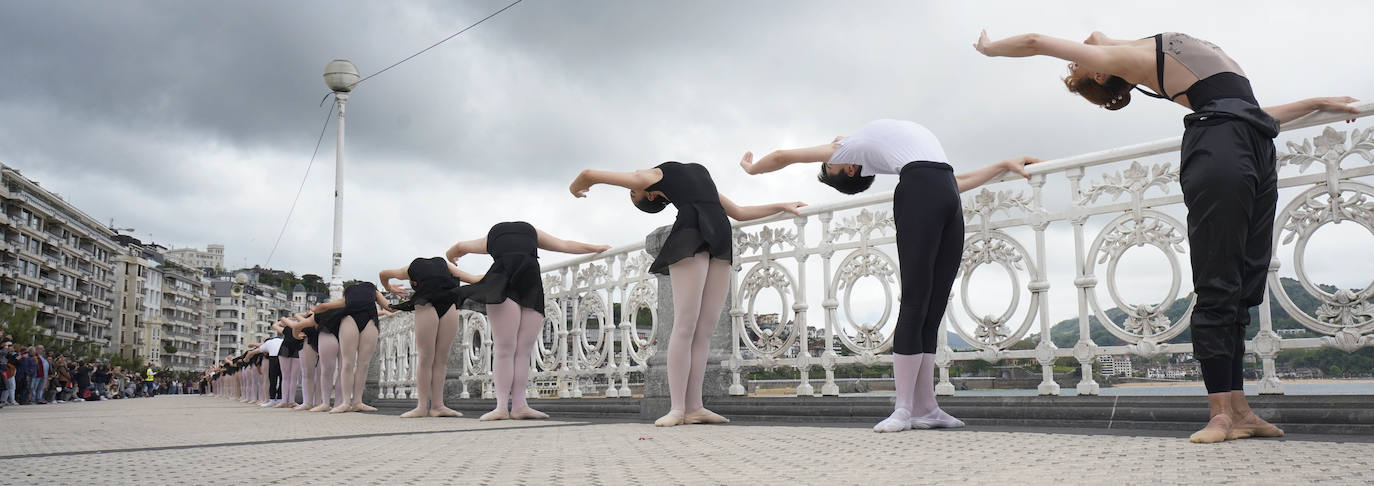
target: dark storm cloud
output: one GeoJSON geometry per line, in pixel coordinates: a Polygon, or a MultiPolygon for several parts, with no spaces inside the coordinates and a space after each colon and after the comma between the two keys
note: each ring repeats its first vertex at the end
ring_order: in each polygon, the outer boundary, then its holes
{"type": "MultiPolygon", "coordinates": [[[[1122,37],[1179,29],[1215,41],[1245,65],[1262,100],[1277,103],[1314,95],[1349,94],[1374,84],[1374,73],[1345,50],[1370,43],[1369,33],[1320,23],[1335,9],[1347,18],[1369,17],[1370,6],[1348,2],[1299,6],[1291,3],[1180,4],[1124,16],[1093,1],[1072,4],[924,2],[572,2],[528,0],[467,33],[359,86],[349,101],[344,271],[348,278],[370,278],[378,268],[402,264],[414,256],[436,254],[458,238],[477,237],[493,222],[526,218],[559,235],[618,245],[634,241],[665,219],[628,211],[623,190],[598,189],[588,200],[571,200],[564,189],[574,173],[584,167],[634,169],[671,159],[703,162],[713,169],[720,189],[743,203],[801,199],[816,205],[842,198],[806,181],[811,170],[791,169],[773,177],[745,178],[734,165],[742,152],[826,142],[876,117],[915,119],[933,129],[958,167],[966,170],[1019,154],[1059,157],[1179,134],[1180,108],[1141,100],[1124,115],[1105,112],[1071,96],[1058,81],[1064,63],[1051,60],[987,60],[969,47],[981,27],[998,37],[1032,30],[1076,38],[1097,28],[1122,37]],[[1289,19],[1284,35],[1274,35],[1269,18],[1289,19]],[[1182,4],[1200,14],[1180,20],[1182,4]]],[[[456,3],[340,2],[79,2],[7,3],[0,14],[0,161],[25,171],[101,220],[113,218],[154,239],[178,245],[227,244],[231,266],[264,261],[294,196],[325,114],[321,69],[332,58],[347,57],[368,75],[507,4],[505,0],[456,3]]],[[[331,126],[273,266],[305,272],[328,272],[334,131],[331,126]]],[[[1050,198],[1061,203],[1069,196],[1052,184],[1050,198]]]]}

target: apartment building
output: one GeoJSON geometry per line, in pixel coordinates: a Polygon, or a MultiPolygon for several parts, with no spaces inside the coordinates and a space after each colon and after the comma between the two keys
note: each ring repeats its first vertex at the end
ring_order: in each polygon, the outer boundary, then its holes
{"type": "Polygon", "coordinates": [[[38,311],[34,323],[47,330],[60,341],[89,341],[97,343],[107,352],[119,349],[113,324],[117,296],[115,289],[117,279],[113,258],[119,253],[114,231],[14,169],[0,163],[0,205],[3,209],[0,221],[0,302],[38,311]]]}

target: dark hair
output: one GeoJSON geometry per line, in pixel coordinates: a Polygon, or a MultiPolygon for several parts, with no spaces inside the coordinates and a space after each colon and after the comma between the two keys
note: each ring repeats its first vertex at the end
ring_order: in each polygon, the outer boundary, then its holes
{"type": "Polygon", "coordinates": [[[651,200],[646,194],[634,201],[634,205],[639,209],[647,213],[657,213],[663,210],[669,203],[668,198],[661,197],[651,200]]]}
{"type": "Polygon", "coordinates": [[[821,182],[834,188],[842,193],[852,195],[867,190],[875,180],[875,176],[870,175],[866,176],[861,175],[862,166],[859,168],[855,175],[851,176],[842,171],[834,175],[827,174],[826,169],[828,163],[822,163],[817,179],[821,182]]]}
{"type": "Polygon", "coordinates": [[[1092,103],[1103,107],[1108,110],[1118,110],[1129,104],[1131,100],[1131,91],[1134,85],[1117,76],[1110,76],[1105,84],[1099,83],[1090,76],[1083,76],[1076,78],[1070,76],[1063,79],[1066,87],[1071,93],[1075,93],[1092,103]]]}

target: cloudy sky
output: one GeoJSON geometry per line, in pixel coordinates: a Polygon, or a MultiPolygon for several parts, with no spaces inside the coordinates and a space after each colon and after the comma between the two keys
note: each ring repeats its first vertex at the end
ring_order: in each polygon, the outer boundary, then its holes
{"type": "MultiPolygon", "coordinates": [[[[1031,31],[1077,39],[1096,29],[1124,38],[1178,30],[1218,43],[1245,67],[1262,102],[1273,104],[1321,94],[1373,98],[1374,72],[1362,59],[1374,35],[1351,19],[1374,18],[1374,5],[1363,2],[1152,2],[1125,8],[1101,2],[559,2],[527,0],[484,24],[358,87],[348,104],[344,276],[367,280],[416,256],[437,255],[456,240],[480,237],[495,221],[526,220],[560,237],[617,245],[633,242],[672,216],[642,214],[627,204],[625,190],[598,188],[585,201],[571,198],[566,185],[583,167],[632,170],[667,160],[698,161],[712,169],[721,191],[743,204],[800,199],[814,205],[841,201],[845,197],[811,181],[811,168],[793,168],[771,176],[747,177],[735,166],[742,152],[823,143],[874,118],[915,119],[935,131],[959,170],[1022,154],[1054,158],[1180,134],[1182,108],[1143,100],[1113,114],[1072,97],[1059,82],[1065,63],[1048,59],[986,59],[969,47],[983,27],[995,38],[1031,31]]],[[[169,247],[225,243],[229,266],[269,265],[302,273],[329,274],[334,151],[332,124],[278,251],[266,261],[303,176],[327,109],[321,68],[333,58],[350,58],[366,76],[506,5],[506,0],[457,2],[6,2],[0,10],[0,161],[15,167],[92,215],[169,247]]],[[[1052,226],[1054,318],[1074,313],[1069,226],[1052,226]]],[[[1319,279],[1363,287],[1374,269],[1331,262],[1319,279]]],[[[1369,248],[1374,239],[1359,231],[1323,238],[1323,252],[1369,248]]],[[[1133,269],[1159,268],[1159,260],[1144,258],[1133,269]]],[[[473,257],[461,266],[481,272],[484,261],[473,257]]]]}

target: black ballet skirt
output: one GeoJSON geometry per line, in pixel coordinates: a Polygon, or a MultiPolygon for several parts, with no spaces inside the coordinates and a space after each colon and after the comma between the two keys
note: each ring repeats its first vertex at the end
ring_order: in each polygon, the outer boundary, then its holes
{"type": "Polygon", "coordinates": [[[304,340],[296,339],[294,333],[289,328],[285,328],[281,334],[282,343],[279,349],[279,358],[300,358],[299,354],[304,344],[304,340]]]}
{"type": "Polygon", "coordinates": [[[667,274],[670,265],[704,251],[712,258],[728,261],[732,261],[732,236],[730,223],[721,204],[717,189],[707,169],[699,164],[668,161],[657,166],[663,173],[662,179],[644,190],[662,192],[678,211],[676,219],[659,253],[650,266],[649,272],[659,274],[667,274]]]}
{"type": "Polygon", "coordinates": [[[304,329],[303,332],[306,336],[305,341],[312,349],[318,350],[318,342],[320,330],[318,327],[310,327],[304,329]]]}
{"type": "Polygon", "coordinates": [[[498,223],[491,228],[486,238],[486,249],[494,261],[480,282],[454,289],[460,303],[467,299],[486,304],[498,304],[509,298],[520,306],[544,314],[545,297],[537,254],[538,245],[536,229],[529,223],[518,221],[498,223]]]}
{"type": "Polygon", "coordinates": [[[411,299],[391,307],[394,309],[404,311],[414,311],[416,307],[428,304],[433,306],[438,316],[442,317],[450,307],[462,304],[459,296],[453,292],[459,287],[459,282],[452,274],[445,259],[440,257],[415,258],[407,268],[408,277],[414,286],[411,299]]]}

